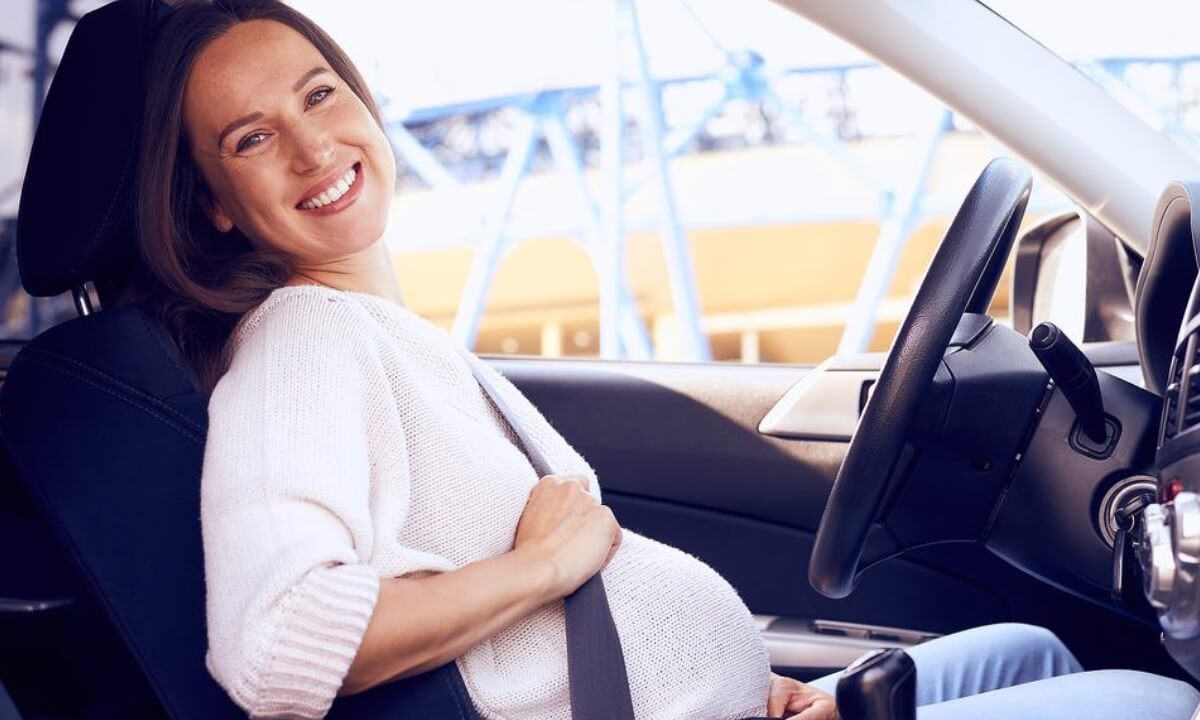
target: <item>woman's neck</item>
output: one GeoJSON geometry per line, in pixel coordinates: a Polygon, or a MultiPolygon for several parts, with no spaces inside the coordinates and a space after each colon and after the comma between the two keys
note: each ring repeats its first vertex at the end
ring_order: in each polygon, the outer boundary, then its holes
{"type": "Polygon", "coordinates": [[[403,305],[403,294],[394,268],[382,239],[358,254],[342,258],[335,262],[317,267],[299,267],[286,285],[318,284],[339,290],[344,290],[374,295],[403,305]]]}

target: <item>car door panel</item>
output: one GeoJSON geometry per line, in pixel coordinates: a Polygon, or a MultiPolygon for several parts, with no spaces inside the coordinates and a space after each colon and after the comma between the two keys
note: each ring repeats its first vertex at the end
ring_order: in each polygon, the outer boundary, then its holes
{"type": "Polygon", "coordinates": [[[1004,614],[1000,598],[953,574],[906,561],[887,563],[863,577],[864,586],[846,601],[831,601],[812,590],[807,581],[807,561],[826,498],[845,448],[845,443],[794,441],[765,436],[757,431],[759,421],[790,386],[809,372],[804,368],[578,362],[508,361],[497,363],[598,470],[605,498],[625,526],[703,557],[736,586],[756,613],[850,620],[944,632],[979,624],[1004,614]]]}
{"type": "Polygon", "coordinates": [[[638,364],[573,361],[507,360],[496,364],[547,416],[555,426],[597,468],[604,493],[620,493],[711,509],[722,513],[815,530],[845,448],[844,443],[798,442],[761,435],[756,428],[763,415],[808,369],[802,368],[638,364]]]}
{"type": "Polygon", "coordinates": [[[788,440],[759,434],[757,427],[768,411],[809,368],[790,366],[490,358],[491,363],[517,385],[597,470],[606,500],[624,526],[699,556],[731,581],[755,614],[806,620],[848,621],[943,633],[991,622],[1020,621],[1046,625],[1063,637],[1087,666],[1151,668],[1169,675],[1180,672],[1160,648],[1153,627],[1070,596],[1016,570],[974,542],[926,547],[871,568],[851,597],[834,602],[812,591],[807,581],[808,557],[825,502],[846,447],[845,443],[788,440]]]}
{"type": "Polygon", "coordinates": [[[918,629],[939,634],[989,622],[1006,612],[1002,599],[983,588],[944,571],[903,560],[887,563],[866,574],[857,591],[843,601],[823,597],[810,587],[807,576],[807,562],[815,535],[809,531],[713,511],[611,492],[607,501],[625,527],[670,544],[705,560],[728,580],[755,613],[798,618],[832,619],[918,629]]]}

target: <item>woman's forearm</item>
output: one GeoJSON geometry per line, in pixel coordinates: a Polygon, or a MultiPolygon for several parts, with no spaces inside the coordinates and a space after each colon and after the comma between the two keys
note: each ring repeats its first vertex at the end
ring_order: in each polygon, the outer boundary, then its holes
{"type": "Polygon", "coordinates": [[[383,579],[375,608],[362,642],[340,692],[344,695],[354,694],[398,678],[415,675],[448,662],[557,597],[552,566],[533,553],[516,550],[468,565],[455,571],[419,577],[383,579]]]}

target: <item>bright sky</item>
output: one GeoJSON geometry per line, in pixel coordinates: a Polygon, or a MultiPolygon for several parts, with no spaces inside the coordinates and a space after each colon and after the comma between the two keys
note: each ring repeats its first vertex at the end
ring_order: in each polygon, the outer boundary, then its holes
{"type": "MultiPolygon", "coordinates": [[[[446,0],[292,0],[292,4],[314,18],[346,46],[377,89],[407,109],[536,91],[541,88],[599,84],[612,51],[605,31],[613,4],[608,0],[446,0]]],[[[712,39],[729,49],[754,48],[774,67],[823,66],[864,61],[861,53],[767,0],[677,0],[640,0],[637,4],[653,73],[660,78],[704,74],[718,67],[721,59],[712,39]]],[[[1068,59],[1121,55],[1199,55],[1200,3],[1190,0],[986,0],[988,4],[1068,59]]],[[[35,0],[1,0],[0,5],[0,41],[28,48],[32,43],[35,0]]],[[[81,12],[99,4],[102,0],[75,0],[71,5],[81,12]]],[[[924,2],[944,2],[952,0],[906,0],[924,2]]]]}
{"type": "MultiPolygon", "coordinates": [[[[356,57],[377,90],[405,108],[419,108],[556,87],[600,84],[612,53],[606,29],[613,4],[607,0],[439,0],[432,2],[369,0],[293,0],[293,4],[325,26],[356,57]]],[[[766,0],[640,0],[637,5],[653,74],[660,78],[707,74],[722,64],[713,40],[728,49],[754,48],[774,68],[840,65],[866,61],[863,54],[805,20],[766,0]]],[[[1128,55],[1175,56],[1200,54],[1196,31],[1200,26],[1200,3],[1191,0],[991,0],[992,7],[1069,60],[1128,55]]],[[[951,0],[906,0],[944,3],[951,0]]]]}
{"type": "Polygon", "coordinates": [[[989,6],[1064,58],[1073,61],[1103,57],[1139,56],[1156,57],[1200,56],[1200,42],[1195,31],[1200,25],[1200,4],[1192,0],[982,0],[989,6]]]}
{"type": "MultiPolygon", "coordinates": [[[[612,9],[611,0],[317,0],[291,0],[294,5],[314,18],[345,46],[378,92],[391,99],[390,116],[403,117],[408,110],[492,97],[528,93],[545,88],[600,84],[612,53],[605,29],[612,9]]],[[[766,0],[688,0],[692,12],[682,0],[637,0],[652,73],[661,78],[706,74],[719,66],[722,58],[713,41],[728,49],[754,48],[772,68],[840,65],[865,61],[862,53],[766,0]]],[[[988,0],[988,4],[1067,59],[1113,56],[1183,56],[1200,54],[1200,1],[1180,0],[988,0]]],[[[29,87],[27,61],[8,52],[0,55],[0,192],[19,172],[28,142],[29,87]]],[[[0,0],[0,42],[27,48],[32,45],[36,0],[0,0]]],[[[101,4],[103,0],[73,0],[72,7],[81,12],[101,4]]],[[[52,41],[57,53],[66,44],[66,27],[52,41]]],[[[910,2],[946,2],[971,0],[903,0],[910,2]]]]}
{"type": "MultiPolygon", "coordinates": [[[[342,43],[369,76],[372,87],[405,108],[429,107],[483,98],[527,93],[546,88],[600,85],[613,55],[610,27],[613,3],[603,0],[442,0],[417,6],[415,2],[382,3],[371,0],[343,0],[334,5],[327,0],[294,0],[293,5],[312,16],[342,43]]],[[[778,6],[764,0],[691,0],[691,6],[719,42],[728,49],[754,48],[775,67],[856,63],[866,60],[862,54],[778,6]]],[[[708,74],[721,66],[723,57],[706,31],[680,0],[642,0],[637,6],[652,73],[659,78],[708,74]]]]}

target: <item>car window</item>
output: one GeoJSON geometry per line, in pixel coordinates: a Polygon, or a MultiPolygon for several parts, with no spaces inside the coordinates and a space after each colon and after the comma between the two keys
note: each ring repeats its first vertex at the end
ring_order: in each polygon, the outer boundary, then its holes
{"type": "MultiPolygon", "coordinates": [[[[950,216],[985,162],[1006,150],[910,83],[813,24],[765,0],[583,0],[579,2],[451,0],[422,5],[348,0],[349,4],[298,0],[293,3],[343,43],[377,94],[398,160],[397,192],[386,237],[409,307],[481,354],[815,364],[837,351],[886,348],[950,216]]],[[[3,155],[0,170],[0,259],[10,258],[19,183],[32,132],[32,53],[0,50],[3,155]]],[[[0,263],[0,297],[6,297],[6,337],[25,336],[73,312],[68,299],[31,304],[15,287],[14,263],[0,263]]],[[[35,46],[33,0],[17,0],[0,8],[0,28],[26,27],[8,44],[28,50],[35,46]]],[[[1038,177],[1027,224],[1070,207],[1064,196],[1038,177]]],[[[64,19],[54,29],[47,53],[59,53],[72,21],[64,19]]],[[[1008,283],[1002,283],[993,312],[1007,316],[1008,283]]]]}
{"type": "MultiPolygon", "coordinates": [[[[298,3],[340,37],[373,70],[402,168],[389,238],[409,306],[481,353],[660,360],[815,363],[836,352],[886,349],[953,211],[986,161],[1006,150],[903,78],[809,22],[771,3],[716,0],[560,3],[526,0],[513,6],[454,0],[407,14],[397,7],[390,21],[368,28],[316,0],[298,3]],[[612,121],[613,83],[621,77],[620,125],[612,121]],[[619,184],[609,168],[620,158],[619,184]]],[[[1029,214],[1032,221],[1068,209],[1068,200],[1039,178],[1029,214]]],[[[1008,288],[1003,283],[994,311],[1007,316],[1008,288]]]]}
{"type": "Polygon", "coordinates": [[[37,77],[51,78],[77,16],[102,4],[93,0],[58,3],[39,3],[35,0],[9,0],[0,4],[0,340],[27,339],[44,329],[76,315],[73,301],[69,295],[52,298],[33,299],[21,290],[15,251],[16,218],[24,172],[32,139],[39,102],[35,81],[37,77]],[[42,31],[38,32],[38,6],[44,6],[42,31]]]}
{"type": "Polygon", "coordinates": [[[1193,29],[1200,25],[1200,5],[1190,0],[1146,0],[1136,3],[1097,3],[1086,0],[1061,0],[1051,3],[1034,0],[982,0],[990,8],[1075,67],[1150,126],[1172,138],[1181,149],[1200,159],[1200,54],[1193,29]]]}

